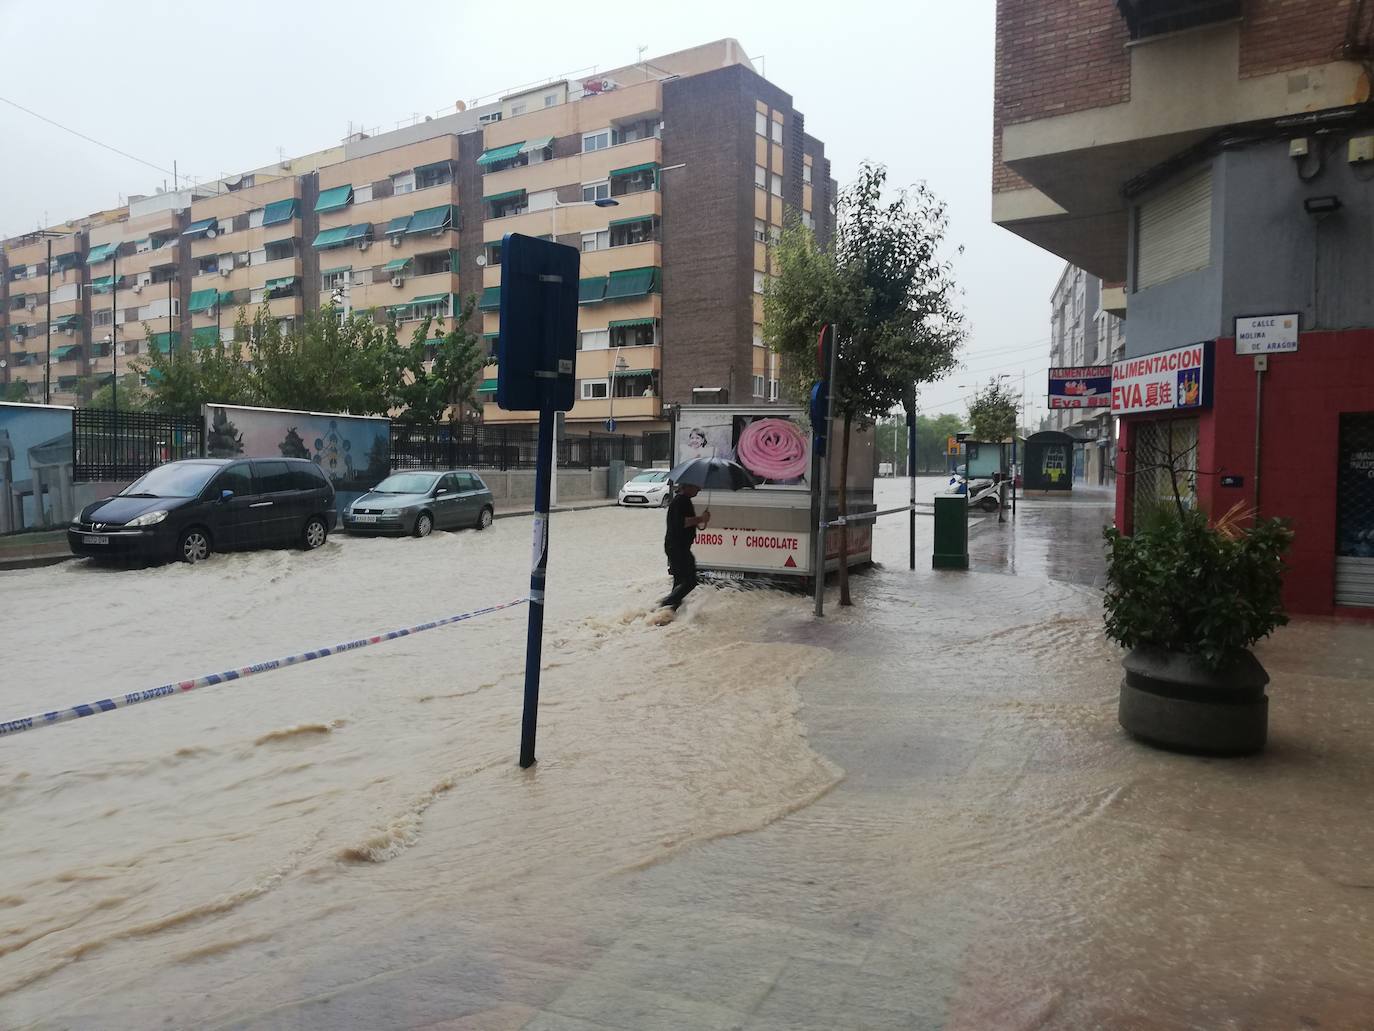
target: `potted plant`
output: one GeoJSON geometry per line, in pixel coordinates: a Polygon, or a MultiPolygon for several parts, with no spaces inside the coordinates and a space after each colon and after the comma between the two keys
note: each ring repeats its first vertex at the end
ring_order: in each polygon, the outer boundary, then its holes
{"type": "Polygon", "coordinates": [[[1109,527],[1106,531],[1108,562],[1104,617],[1107,636],[1129,650],[1120,690],[1119,721],[1126,732],[1152,745],[1198,754],[1237,755],[1261,751],[1267,739],[1268,675],[1249,648],[1288,620],[1282,606],[1283,557],[1294,537],[1285,520],[1254,519],[1238,505],[1212,524],[1201,510],[1178,503],[1153,513],[1130,538],[1109,527]]]}

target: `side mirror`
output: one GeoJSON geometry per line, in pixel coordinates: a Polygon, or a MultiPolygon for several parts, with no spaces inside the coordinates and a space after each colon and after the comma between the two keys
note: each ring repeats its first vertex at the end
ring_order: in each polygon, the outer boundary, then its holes
{"type": "Polygon", "coordinates": [[[220,494],[220,502],[223,503],[228,501],[235,496],[234,491],[229,489],[223,489],[220,494]]]}

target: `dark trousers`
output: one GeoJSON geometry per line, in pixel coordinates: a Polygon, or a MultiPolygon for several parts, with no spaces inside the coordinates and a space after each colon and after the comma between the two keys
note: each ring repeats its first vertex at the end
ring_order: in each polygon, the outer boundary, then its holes
{"type": "Polygon", "coordinates": [[[680,607],[686,596],[698,586],[697,564],[690,551],[678,556],[670,556],[670,571],[673,577],[674,586],[672,592],[660,601],[660,605],[676,609],[680,607]]]}

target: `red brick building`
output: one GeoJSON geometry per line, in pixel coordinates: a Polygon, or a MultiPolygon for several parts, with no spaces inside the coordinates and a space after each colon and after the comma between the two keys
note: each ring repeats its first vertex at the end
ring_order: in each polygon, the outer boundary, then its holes
{"type": "Polygon", "coordinates": [[[1119,287],[1103,291],[1103,308],[1126,317],[1126,361],[1175,351],[1205,342],[1206,367],[1167,373],[1198,381],[1196,392],[1160,388],[1168,403],[1118,412],[1118,524],[1129,532],[1137,512],[1178,488],[1214,515],[1240,503],[1292,519],[1297,535],[1286,590],[1294,612],[1374,615],[1374,289],[1374,128],[1369,69],[1374,61],[1374,4],[1353,0],[998,0],[993,157],[993,221],[1119,287]],[[1282,344],[1237,342],[1238,318],[1284,316],[1271,332],[1297,338],[1282,344]],[[1253,348],[1277,346],[1260,372],[1253,348]]]}

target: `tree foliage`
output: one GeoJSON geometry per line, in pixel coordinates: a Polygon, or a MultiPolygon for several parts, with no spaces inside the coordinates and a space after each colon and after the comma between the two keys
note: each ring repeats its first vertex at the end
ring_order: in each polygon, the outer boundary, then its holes
{"type": "Polygon", "coordinates": [[[973,437],[976,441],[989,442],[1001,442],[1013,435],[1016,429],[1021,402],[1020,394],[1012,391],[997,378],[990,378],[987,387],[977,392],[968,405],[968,418],[973,437]]]}
{"type": "MultiPolygon", "coordinates": [[[[839,508],[846,515],[849,440],[852,427],[870,425],[912,395],[919,384],[936,380],[952,369],[966,332],[950,264],[940,256],[949,223],[944,206],[923,183],[885,200],[886,168],[865,162],[856,181],[840,194],[835,238],[830,248],[819,247],[809,229],[792,220],[773,249],[775,276],[767,285],[764,296],[764,338],[781,356],[791,395],[805,398],[815,377],[815,344],[820,327],[828,322],[836,327],[838,353],[831,393],[834,411],[842,420],[839,508]]],[[[841,605],[849,604],[847,563],[840,562],[841,605]]],[[[847,548],[847,526],[841,525],[841,549],[847,548]]]]}
{"type": "Polygon", "coordinates": [[[264,306],[251,314],[240,308],[231,340],[197,348],[175,347],[165,353],[153,350],[135,360],[132,366],[147,378],[146,406],[151,410],[196,417],[205,403],[251,405],[300,410],[372,415],[406,408],[419,421],[436,422],[455,404],[478,409],[477,389],[484,360],[477,336],[466,328],[475,308],[475,298],[468,297],[458,320],[459,328],[430,339],[431,319],[414,327],[408,344],[399,344],[394,320],[378,325],[370,312],[354,312],[342,320],[333,306],[310,312],[286,328],[264,306]]]}
{"type": "MultiPolygon", "coordinates": [[[[946,459],[947,439],[964,429],[963,420],[957,415],[946,413],[935,416],[918,415],[916,421],[916,456],[918,473],[933,471],[944,472],[948,467],[946,459]]],[[[896,475],[904,475],[907,467],[907,429],[904,415],[881,418],[878,424],[878,431],[875,443],[879,462],[892,462],[896,475]]]]}

